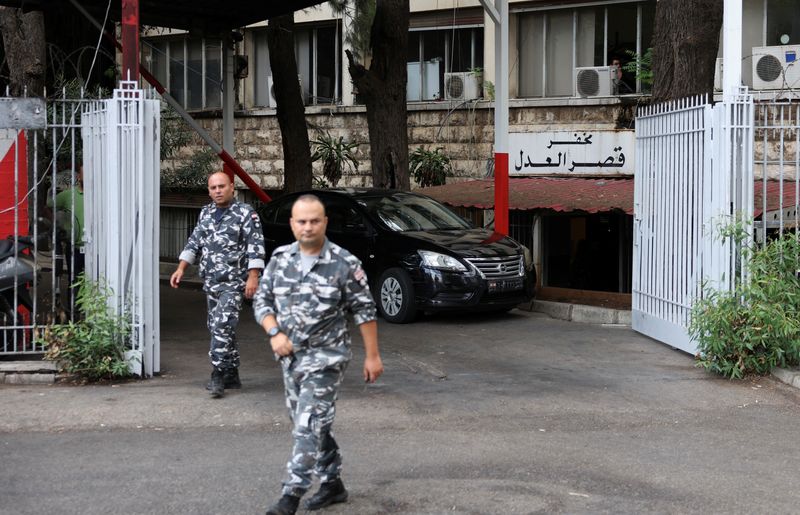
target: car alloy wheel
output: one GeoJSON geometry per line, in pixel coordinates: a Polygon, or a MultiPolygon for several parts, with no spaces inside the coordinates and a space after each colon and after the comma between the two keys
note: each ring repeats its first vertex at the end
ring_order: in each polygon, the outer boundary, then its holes
{"type": "Polygon", "coordinates": [[[389,277],[382,283],[380,295],[382,305],[385,313],[391,316],[396,316],[402,307],[403,299],[403,293],[399,282],[393,277],[389,277]]]}
{"type": "Polygon", "coordinates": [[[405,323],[410,322],[415,318],[416,310],[413,285],[407,271],[395,267],[387,270],[381,275],[378,284],[379,309],[383,318],[392,323],[405,323]]]}

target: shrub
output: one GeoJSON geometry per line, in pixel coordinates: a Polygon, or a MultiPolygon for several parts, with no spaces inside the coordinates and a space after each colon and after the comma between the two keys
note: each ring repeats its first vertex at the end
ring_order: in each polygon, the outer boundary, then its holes
{"type": "Polygon", "coordinates": [[[342,136],[336,138],[326,131],[320,135],[317,139],[310,141],[317,147],[311,157],[312,161],[322,160],[323,166],[323,177],[329,181],[334,188],[341,177],[350,171],[354,173],[357,171],[359,163],[355,155],[359,143],[351,142],[346,142],[342,136]]]}
{"type": "Polygon", "coordinates": [[[449,157],[443,153],[441,147],[431,150],[427,150],[420,146],[411,154],[409,161],[410,172],[415,181],[419,186],[424,187],[442,185],[446,183],[446,177],[452,176],[452,169],[449,157]]]}
{"type": "Polygon", "coordinates": [[[107,303],[113,292],[102,283],[92,281],[81,274],[72,287],[77,287],[76,306],[81,312],[81,319],[63,324],[53,324],[45,327],[37,337],[37,341],[46,347],[45,359],[55,361],[63,371],[80,376],[90,381],[105,379],[126,377],[130,375],[128,364],[125,359],[126,339],[130,332],[130,321],[128,316],[111,313],[107,303]]]}
{"type": "Polygon", "coordinates": [[[776,366],[794,366],[800,364],[800,280],[797,275],[800,270],[800,244],[795,234],[786,234],[782,238],[776,239],[759,248],[744,247],[750,275],[739,276],[731,291],[718,291],[704,284],[703,297],[693,305],[689,330],[698,343],[697,365],[730,378],[741,378],[748,374],[767,374],[776,366]]]}

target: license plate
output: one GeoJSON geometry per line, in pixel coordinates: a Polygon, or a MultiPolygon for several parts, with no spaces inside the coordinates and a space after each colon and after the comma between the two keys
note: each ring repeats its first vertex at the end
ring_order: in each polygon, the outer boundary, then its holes
{"type": "Polygon", "coordinates": [[[521,277],[517,279],[501,280],[492,280],[488,281],[488,292],[495,292],[512,291],[522,289],[523,286],[521,277]]]}

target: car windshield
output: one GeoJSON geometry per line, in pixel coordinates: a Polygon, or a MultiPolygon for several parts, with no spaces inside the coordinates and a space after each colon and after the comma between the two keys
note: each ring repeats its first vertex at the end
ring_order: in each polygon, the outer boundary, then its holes
{"type": "Polygon", "coordinates": [[[406,194],[363,199],[368,212],[390,229],[397,232],[412,231],[441,230],[468,229],[472,227],[469,223],[455,214],[443,205],[429,198],[421,196],[406,194]]]}

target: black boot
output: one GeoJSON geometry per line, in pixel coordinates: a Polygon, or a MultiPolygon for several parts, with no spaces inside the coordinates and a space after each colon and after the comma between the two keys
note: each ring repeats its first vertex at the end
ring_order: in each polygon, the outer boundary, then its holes
{"type": "Polygon", "coordinates": [[[304,503],[305,508],[310,511],[323,508],[332,504],[345,502],[348,497],[348,493],[343,484],[340,478],[322,484],[317,492],[304,503]]]}
{"type": "Polygon", "coordinates": [[[293,515],[296,513],[299,503],[299,497],[288,495],[283,495],[278,501],[267,509],[266,515],[293,515]]]}
{"type": "MultiPolygon", "coordinates": [[[[238,373],[238,369],[233,369],[224,371],[224,389],[241,389],[242,385],[238,373]]],[[[211,382],[206,384],[206,390],[211,390],[211,382]]]]}
{"type": "Polygon", "coordinates": [[[224,378],[224,389],[241,389],[242,385],[239,377],[238,368],[234,368],[225,371],[224,378]]]}
{"type": "Polygon", "coordinates": [[[212,372],[211,377],[210,388],[211,396],[214,398],[219,398],[223,396],[224,392],[224,372],[215,367],[212,372]]]}

